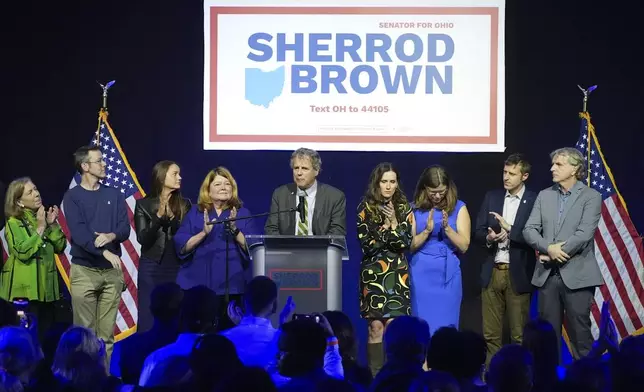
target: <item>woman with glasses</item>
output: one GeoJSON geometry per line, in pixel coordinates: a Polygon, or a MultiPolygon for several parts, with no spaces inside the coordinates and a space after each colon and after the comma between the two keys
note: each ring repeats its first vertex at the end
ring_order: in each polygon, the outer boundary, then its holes
{"type": "Polygon", "coordinates": [[[413,239],[411,245],[411,262],[410,260],[412,313],[428,322],[433,332],[444,326],[453,326],[458,328],[462,293],[462,282],[459,255],[466,252],[470,244],[471,220],[464,202],[458,199],[457,189],[449,174],[440,166],[431,166],[423,171],[418,181],[414,197],[415,206],[412,223],[413,239]]]}

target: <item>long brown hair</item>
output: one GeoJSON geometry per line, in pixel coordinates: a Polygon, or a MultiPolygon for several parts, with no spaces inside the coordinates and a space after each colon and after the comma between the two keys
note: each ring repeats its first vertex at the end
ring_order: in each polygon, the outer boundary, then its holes
{"type": "MultiPolygon", "coordinates": [[[[152,170],[152,184],[150,196],[160,198],[164,187],[166,177],[169,170],[172,165],[180,166],[176,163],[168,160],[164,160],[155,164],[152,170]]],[[[168,201],[168,206],[175,217],[180,221],[182,220],[186,213],[186,204],[179,189],[177,189],[172,192],[168,201]]]]}
{"type": "Polygon", "coordinates": [[[29,177],[22,177],[12,181],[8,186],[5,197],[4,211],[6,219],[13,217],[20,219],[22,219],[24,213],[24,209],[20,207],[17,203],[24,193],[24,189],[26,184],[32,181],[29,177]]]}
{"type": "Polygon", "coordinates": [[[454,211],[458,198],[457,188],[451,177],[444,167],[438,165],[434,165],[425,169],[422,173],[418,181],[414,195],[415,208],[422,210],[428,210],[435,208],[442,210],[450,214],[454,211]],[[441,202],[435,205],[434,204],[428,194],[428,188],[436,188],[442,185],[446,186],[446,193],[441,202]]]}
{"type": "Polygon", "coordinates": [[[374,216],[374,217],[382,215],[379,211],[378,206],[384,204],[385,200],[382,195],[380,189],[380,182],[384,174],[390,171],[396,173],[397,186],[391,200],[396,213],[396,218],[400,221],[404,220],[406,217],[401,216],[405,209],[400,207],[401,206],[405,207],[409,204],[402,188],[401,180],[399,171],[389,162],[384,162],[377,165],[372,171],[369,178],[369,182],[363,199],[367,208],[374,216]]]}
{"type": "Polygon", "coordinates": [[[220,166],[210,171],[203,181],[199,191],[198,204],[199,211],[211,211],[214,207],[214,203],[209,194],[209,189],[216,176],[221,176],[227,179],[231,184],[232,189],[230,198],[224,207],[225,210],[234,207],[238,209],[242,207],[242,202],[238,195],[238,187],[234,178],[228,169],[222,166],[220,166]]]}

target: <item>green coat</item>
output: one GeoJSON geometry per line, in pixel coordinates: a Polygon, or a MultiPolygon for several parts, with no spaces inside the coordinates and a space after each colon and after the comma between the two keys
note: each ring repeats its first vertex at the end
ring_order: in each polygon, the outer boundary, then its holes
{"type": "Polygon", "coordinates": [[[11,300],[18,297],[25,297],[32,301],[51,302],[60,299],[59,281],[54,254],[63,252],[66,246],[66,237],[58,224],[50,226],[45,230],[41,238],[36,231],[37,221],[34,213],[26,210],[24,216],[20,218],[11,217],[6,221],[5,236],[7,242],[9,257],[2,269],[0,280],[0,298],[11,300]]]}

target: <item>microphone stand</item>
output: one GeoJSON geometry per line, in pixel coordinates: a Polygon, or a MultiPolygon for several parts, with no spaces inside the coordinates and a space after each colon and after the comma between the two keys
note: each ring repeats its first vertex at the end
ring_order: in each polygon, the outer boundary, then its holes
{"type": "MultiPolygon", "coordinates": [[[[267,216],[293,212],[297,212],[297,208],[290,208],[290,209],[273,212],[262,213],[258,214],[240,217],[229,218],[221,220],[214,220],[206,223],[210,225],[222,224],[226,225],[227,223],[267,216]]],[[[224,298],[226,306],[229,304],[229,240],[229,235],[228,230],[224,227],[225,247],[225,293],[224,298]]]]}

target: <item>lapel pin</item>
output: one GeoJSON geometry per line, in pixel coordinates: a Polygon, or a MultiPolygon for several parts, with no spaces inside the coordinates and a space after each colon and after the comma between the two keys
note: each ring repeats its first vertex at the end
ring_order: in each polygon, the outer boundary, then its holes
{"type": "Polygon", "coordinates": [[[525,200],[523,200],[524,205],[527,201],[525,200]]]}

